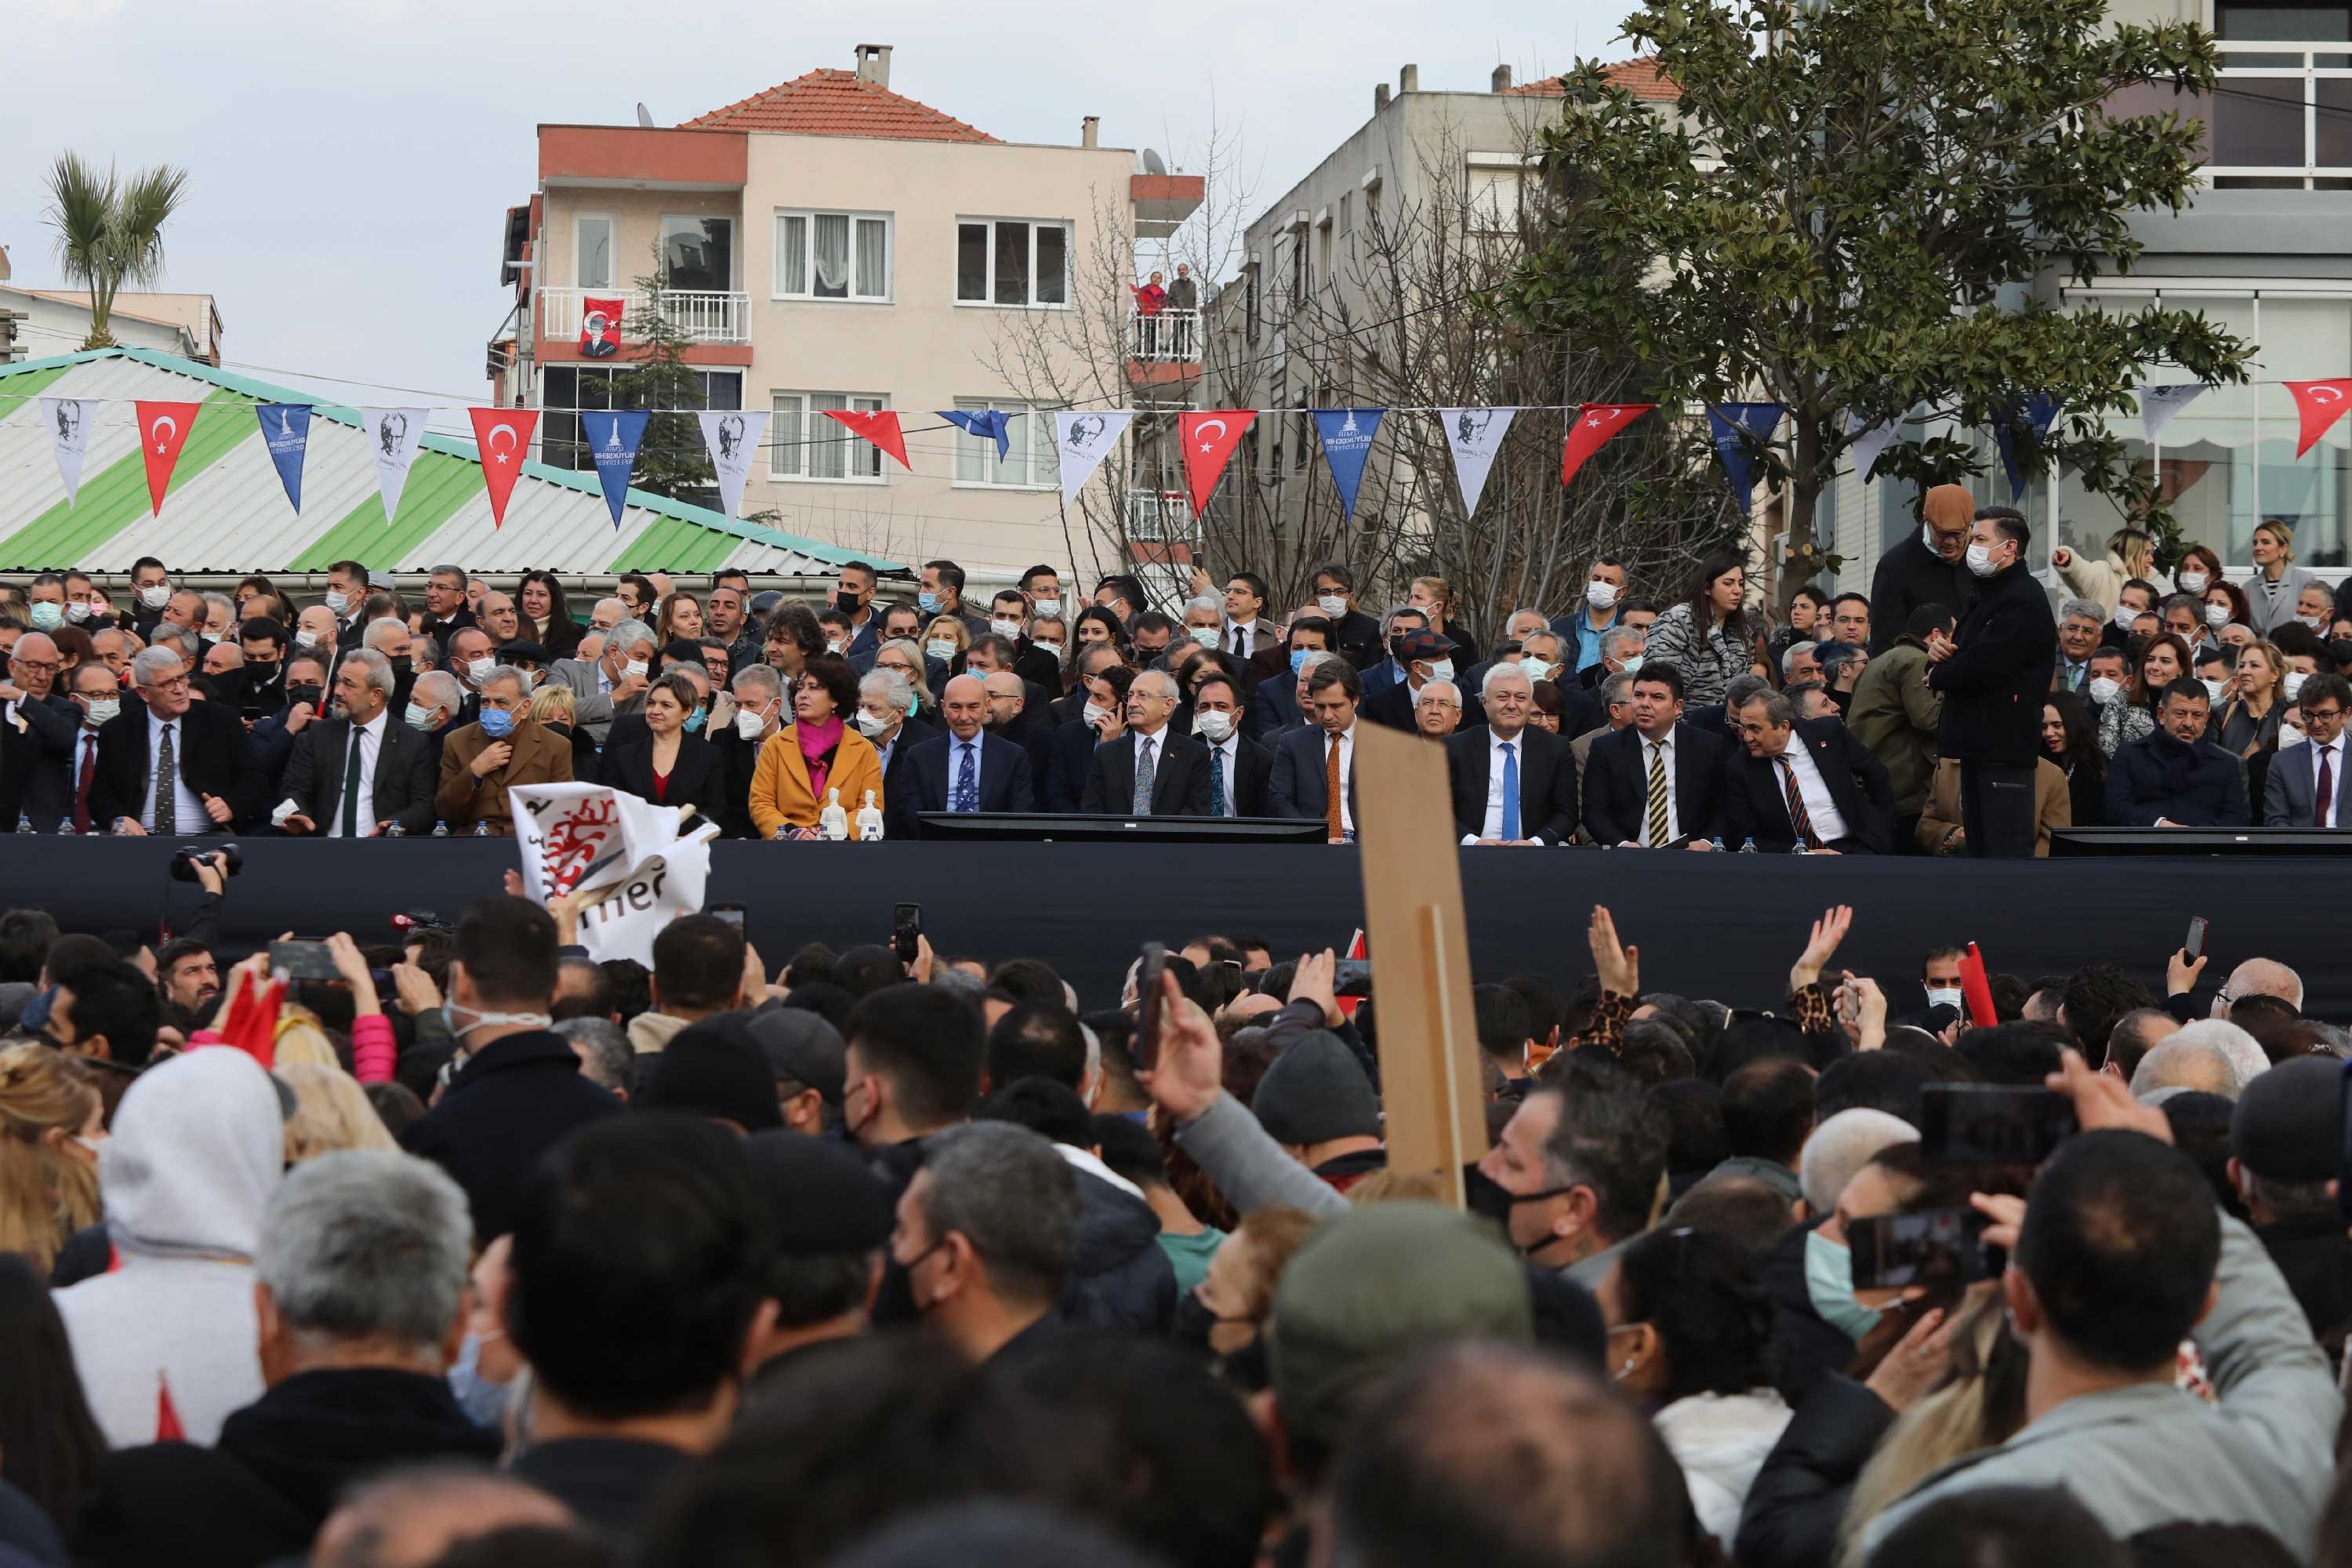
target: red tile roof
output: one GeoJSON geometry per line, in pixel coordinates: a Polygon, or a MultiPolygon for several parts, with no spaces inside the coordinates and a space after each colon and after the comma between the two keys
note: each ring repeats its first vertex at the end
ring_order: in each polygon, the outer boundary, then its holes
{"type": "Polygon", "coordinates": [[[721,128],[739,131],[964,142],[993,142],[997,139],[929,106],[870,82],[862,82],[853,70],[819,68],[683,123],[680,128],[721,128]]]}
{"type": "MultiPolygon", "coordinates": [[[[1663,75],[1655,57],[1642,57],[1606,67],[1603,76],[1612,85],[1625,88],[1639,100],[1668,102],[1679,100],[1679,87],[1663,75]]],[[[1558,96],[1561,91],[1560,78],[1555,77],[1505,89],[1508,93],[1558,96]]]]}

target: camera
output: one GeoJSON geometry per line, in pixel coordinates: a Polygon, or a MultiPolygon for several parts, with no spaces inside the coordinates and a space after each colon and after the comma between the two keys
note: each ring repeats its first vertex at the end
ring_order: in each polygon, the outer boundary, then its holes
{"type": "Polygon", "coordinates": [[[196,866],[198,861],[218,856],[224,859],[224,876],[234,877],[242,869],[241,847],[234,842],[215,848],[187,847],[177,850],[169,864],[169,876],[173,880],[193,884],[197,883],[196,866]]]}

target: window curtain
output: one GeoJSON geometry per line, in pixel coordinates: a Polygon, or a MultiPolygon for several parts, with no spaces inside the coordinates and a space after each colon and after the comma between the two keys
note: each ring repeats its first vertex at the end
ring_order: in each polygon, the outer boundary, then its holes
{"type": "Polygon", "coordinates": [[[887,292],[886,257],[887,225],[878,219],[861,219],[856,221],[856,296],[878,300],[887,292]]]}
{"type": "Polygon", "coordinates": [[[850,236],[850,221],[845,215],[820,214],[814,219],[814,267],[818,297],[845,298],[848,294],[850,236]]]}

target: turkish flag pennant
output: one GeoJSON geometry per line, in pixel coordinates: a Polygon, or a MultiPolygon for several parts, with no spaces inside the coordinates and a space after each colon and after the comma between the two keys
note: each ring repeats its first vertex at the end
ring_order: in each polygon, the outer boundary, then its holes
{"type": "Polygon", "coordinates": [[[1567,486],[1591,456],[1635,419],[1652,410],[1655,405],[1611,405],[1587,404],[1581,405],[1565,439],[1561,477],[1562,485],[1567,486]]]}
{"type": "Polygon", "coordinates": [[[2284,383],[2297,405],[2300,418],[2300,433],[2296,457],[2301,458],[2352,405],[2352,378],[2284,383]]]}
{"type": "Polygon", "coordinates": [[[155,1442],[185,1442],[186,1435],[169,1390],[167,1378],[159,1371],[159,1390],[155,1442]]]}
{"type": "Polygon", "coordinates": [[[1977,1027],[1992,1027],[1999,1022],[1998,1014],[1990,994],[1986,966],[1976,943],[1971,942],[1958,966],[1962,984],[1962,992],[1971,1023],[1977,1027]]]}
{"type": "Polygon", "coordinates": [[[201,406],[195,402],[136,401],[135,405],[152,514],[158,516],[177,460],[201,406]]]}
{"type": "Polygon", "coordinates": [[[537,409],[468,408],[494,520],[494,528],[502,526],[504,511],[529,450],[538,415],[537,409]]]}
{"type": "Polygon", "coordinates": [[[896,459],[902,468],[911,472],[897,413],[893,411],[865,412],[853,410],[822,410],[829,416],[896,459]]]}
{"type": "Polygon", "coordinates": [[[287,984],[283,977],[273,978],[266,988],[256,990],[242,971],[235,978],[227,1013],[215,1030],[217,1046],[243,1050],[266,1069],[274,1068],[274,1048],[287,984]]]}
{"type": "Polygon", "coordinates": [[[1179,414],[1180,437],[1190,501],[1196,519],[1201,517],[1236,446],[1255,418],[1255,411],[1228,409],[1179,414]]]}

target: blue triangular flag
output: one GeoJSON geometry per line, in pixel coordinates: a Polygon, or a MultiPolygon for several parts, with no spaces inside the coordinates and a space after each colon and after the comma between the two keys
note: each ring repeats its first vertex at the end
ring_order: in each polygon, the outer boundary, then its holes
{"type": "Polygon", "coordinates": [[[1743,513],[1752,507],[1753,474],[1755,449],[1769,442],[1785,410],[1778,403],[1729,403],[1712,405],[1707,410],[1713,446],[1739,498],[1743,513]]]}
{"type": "Polygon", "coordinates": [[[1000,463],[1004,460],[1009,449],[1009,413],[998,410],[959,411],[938,411],[939,416],[957,426],[974,437],[993,439],[996,443],[1000,463]]]}
{"type": "Polygon", "coordinates": [[[263,404],[255,405],[266,446],[292,506],[299,515],[301,510],[301,488],[312,405],[306,404],[263,404]]]}
{"type": "Polygon", "coordinates": [[[1343,518],[1351,522],[1362,476],[1374,436],[1386,411],[1382,408],[1316,409],[1312,412],[1326,460],[1343,506],[1343,518]]]}
{"type": "Polygon", "coordinates": [[[619,526],[636,453],[650,417],[648,411],[638,411],[582,413],[583,431],[615,527],[619,526]]]}
{"type": "Polygon", "coordinates": [[[2030,430],[2037,447],[2047,434],[2062,405],[2047,393],[2036,391],[2022,395],[2012,401],[2008,416],[1994,423],[1993,434],[2010,482],[2013,504],[2022,498],[2026,483],[2019,464],[2016,439],[2020,427],[2030,430]]]}

